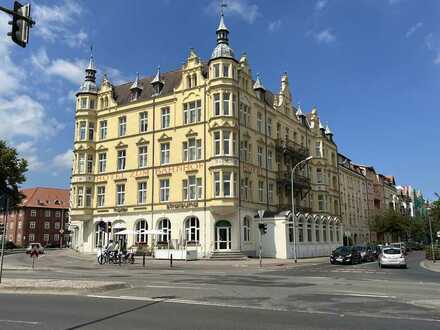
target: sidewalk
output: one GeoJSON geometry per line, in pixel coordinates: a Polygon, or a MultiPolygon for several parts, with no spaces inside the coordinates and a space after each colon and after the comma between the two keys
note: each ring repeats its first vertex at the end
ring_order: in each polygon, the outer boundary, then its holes
{"type": "Polygon", "coordinates": [[[97,281],[71,280],[38,279],[19,279],[3,278],[0,287],[0,293],[22,292],[31,293],[42,293],[65,294],[74,294],[96,292],[119,289],[128,288],[127,284],[123,282],[97,281]]]}
{"type": "Polygon", "coordinates": [[[425,260],[420,262],[420,266],[428,270],[436,272],[440,272],[440,260],[436,260],[435,264],[434,262],[433,264],[432,260],[425,260]]]}

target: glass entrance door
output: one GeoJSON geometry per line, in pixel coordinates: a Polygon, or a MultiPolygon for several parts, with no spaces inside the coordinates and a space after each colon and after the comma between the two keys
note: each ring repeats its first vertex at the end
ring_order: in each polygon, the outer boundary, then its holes
{"type": "Polygon", "coordinates": [[[231,248],[231,226],[227,221],[227,225],[225,225],[221,223],[217,224],[216,229],[216,250],[230,250],[231,248]]]}

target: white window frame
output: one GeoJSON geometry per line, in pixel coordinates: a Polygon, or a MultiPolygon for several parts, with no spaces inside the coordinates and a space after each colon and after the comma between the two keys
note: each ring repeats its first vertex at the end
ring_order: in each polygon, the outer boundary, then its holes
{"type": "Polygon", "coordinates": [[[125,184],[117,184],[116,187],[116,205],[119,206],[124,205],[125,203],[125,184]]]}
{"type": "Polygon", "coordinates": [[[147,194],[147,181],[140,181],[142,182],[138,182],[138,192],[137,197],[138,204],[146,204],[147,194]]]}
{"type": "Polygon", "coordinates": [[[105,204],[105,186],[97,186],[97,207],[103,207],[105,204]]]}
{"type": "Polygon", "coordinates": [[[36,221],[30,221],[29,224],[29,229],[35,229],[36,227],[36,221]]]}
{"type": "Polygon", "coordinates": [[[262,116],[263,117],[261,112],[257,112],[257,131],[260,133],[264,132],[263,131],[263,120],[262,116]]]}
{"type": "Polygon", "coordinates": [[[139,113],[139,131],[140,133],[144,133],[148,131],[148,113],[145,111],[139,113]]]}
{"type": "Polygon", "coordinates": [[[125,136],[127,132],[127,118],[126,116],[122,116],[118,118],[118,124],[119,122],[118,129],[118,136],[121,137],[125,136]]]}
{"type": "Polygon", "coordinates": [[[169,128],[170,126],[170,121],[171,117],[170,113],[171,111],[169,107],[164,107],[162,108],[161,109],[161,128],[164,129],[169,128]]]}
{"type": "Polygon", "coordinates": [[[261,146],[257,146],[257,164],[261,169],[263,166],[263,147],[261,146]]]}
{"type": "Polygon", "coordinates": [[[107,120],[102,120],[99,122],[100,128],[100,140],[103,140],[107,138],[107,134],[108,124],[107,120]]]}
{"type": "Polygon", "coordinates": [[[185,226],[186,238],[187,242],[195,243],[199,243],[200,239],[200,222],[198,218],[194,216],[187,218],[185,222],[185,226]]]}
{"type": "Polygon", "coordinates": [[[170,144],[169,142],[165,142],[160,144],[160,164],[162,165],[169,164],[170,162],[170,144]]]}
{"type": "Polygon", "coordinates": [[[168,178],[164,179],[161,179],[160,182],[160,188],[159,201],[162,202],[167,202],[169,201],[170,193],[170,179],[168,178]]]}
{"type": "Polygon", "coordinates": [[[85,141],[87,136],[87,122],[85,121],[80,121],[79,124],[79,140],[81,141],[85,141]]]}
{"type": "Polygon", "coordinates": [[[44,224],[44,229],[46,230],[50,230],[50,222],[49,221],[45,221],[44,224]]]}
{"type": "Polygon", "coordinates": [[[117,151],[117,169],[118,171],[122,171],[126,169],[126,159],[127,153],[126,149],[121,149],[117,151]]]}
{"type": "Polygon", "coordinates": [[[189,124],[199,122],[201,121],[201,100],[196,100],[190,102],[184,103],[183,107],[184,119],[184,124],[189,124]]]}
{"type": "Polygon", "coordinates": [[[214,93],[213,96],[213,104],[214,116],[220,116],[221,114],[221,97],[220,93],[214,93]]]}
{"type": "Polygon", "coordinates": [[[98,154],[98,172],[100,173],[104,173],[106,170],[107,154],[106,152],[102,152],[98,154]]]}
{"type": "Polygon", "coordinates": [[[218,156],[221,155],[221,131],[215,131],[213,132],[214,140],[214,156],[218,156]]]}
{"type": "Polygon", "coordinates": [[[143,145],[138,147],[138,166],[139,168],[143,168],[147,167],[148,150],[148,146],[147,145],[143,145]]]}
{"type": "Polygon", "coordinates": [[[231,114],[231,108],[230,104],[231,100],[231,93],[229,92],[223,92],[222,95],[223,114],[225,116],[230,116],[231,114]]]}
{"type": "Polygon", "coordinates": [[[264,181],[260,180],[258,182],[258,190],[259,202],[264,202],[264,181]]]}

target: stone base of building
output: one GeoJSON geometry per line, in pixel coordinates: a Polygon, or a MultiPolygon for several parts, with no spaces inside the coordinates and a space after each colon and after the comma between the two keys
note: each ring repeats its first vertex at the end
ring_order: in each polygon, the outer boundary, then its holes
{"type": "MultiPolygon", "coordinates": [[[[72,243],[71,247],[83,253],[97,253],[111,240],[119,242],[120,247],[141,249],[150,253],[159,249],[171,249],[191,251],[199,258],[210,258],[215,253],[239,252],[243,255],[254,257],[259,255],[259,246],[260,238],[259,221],[256,210],[246,209],[212,208],[208,209],[174,210],[155,213],[122,214],[93,216],[83,219],[71,218],[72,243]],[[161,230],[162,234],[141,234],[152,230],[161,230]],[[112,225],[110,230],[102,226],[102,222],[112,225]]],[[[334,248],[342,244],[342,227],[336,218],[314,215],[307,215],[297,214],[296,247],[298,257],[309,257],[329,255],[334,248]]],[[[263,222],[267,224],[267,233],[261,236],[264,257],[281,258],[294,258],[294,245],[292,241],[293,229],[290,212],[283,212],[277,215],[263,218],[263,222]]]]}

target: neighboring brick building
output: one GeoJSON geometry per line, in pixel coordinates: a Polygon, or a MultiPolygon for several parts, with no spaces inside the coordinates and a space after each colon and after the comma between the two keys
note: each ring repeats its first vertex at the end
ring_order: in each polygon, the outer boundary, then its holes
{"type": "MultiPolygon", "coordinates": [[[[69,190],[63,189],[37,187],[22,190],[24,197],[21,204],[14,209],[9,211],[8,219],[7,240],[14,242],[18,246],[26,247],[30,242],[38,242],[45,246],[66,246],[69,240],[69,234],[68,230],[69,224],[68,218],[69,202],[69,190]]],[[[4,215],[1,213],[0,224],[4,222],[4,215]]]]}

